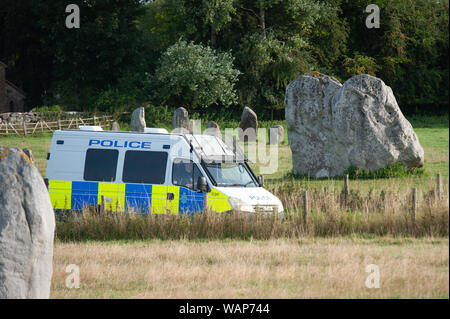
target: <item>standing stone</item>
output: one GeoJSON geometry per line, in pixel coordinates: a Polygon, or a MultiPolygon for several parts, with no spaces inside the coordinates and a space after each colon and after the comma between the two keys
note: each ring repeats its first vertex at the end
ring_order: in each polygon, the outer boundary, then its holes
{"type": "Polygon", "coordinates": [[[189,120],[189,133],[192,134],[201,134],[201,120],[189,120]]]}
{"type": "Polygon", "coordinates": [[[24,148],[23,151],[30,161],[34,164],[34,158],[32,152],[32,150],[24,148]]]}
{"type": "Polygon", "coordinates": [[[287,126],[289,143],[293,154],[293,174],[307,174],[317,177],[325,177],[342,175],[346,169],[352,166],[372,171],[379,169],[400,160],[408,167],[422,167],[424,162],[424,152],[411,125],[404,117],[398,105],[391,88],[380,79],[369,75],[357,75],[347,80],[343,85],[331,77],[315,72],[308,75],[300,76],[287,86],[285,100],[285,115],[287,126]]]}
{"type": "Polygon", "coordinates": [[[110,127],[110,131],[120,131],[120,126],[118,122],[116,121],[115,121],[111,123],[110,127]]]}
{"type": "Polygon", "coordinates": [[[22,150],[15,148],[0,147],[0,299],[35,298],[49,298],[51,281],[53,269],[52,265],[55,222],[54,214],[48,192],[44,182],[38,170],[22,150]]]}
{"type": "Polygon", "coordinates": [[[258,122],[256,113],[251,109],[249,107],[245,107],[242,114],[238,132],[239,139],[245,141],[256,141],[257,136],[258,122]]]}
{"type": "Polygon", "coordinates": [[[281,125],[273,125],[269,130],[269,143],[272,144],[278,144],[282,142],[284,138],[284,127],[281,125]]]}
{"type": "Polygon", "coordinates": [[[173,115],[172,122],[172,128],[173,132],[178,133],[186,133],[190,131],[190,127],[191,125],[189,119],[188,112],[184,107],[180,107],[175,110],[175,111],[173,115]]]}
{"type": "Polygon", "coordinates": [[[214,121],[209,121],[206,127],[206,129],[205,134],[214,136],[221,137],[221,134],[219,125],[214,121]]]}
{"type": "Polygon", "coordinates": [[[131,119],[131,131],[138,132],[144,132],[145,127],[146,127],[144,107],[140,107],[136,109],[132,112],[131,119]]]}

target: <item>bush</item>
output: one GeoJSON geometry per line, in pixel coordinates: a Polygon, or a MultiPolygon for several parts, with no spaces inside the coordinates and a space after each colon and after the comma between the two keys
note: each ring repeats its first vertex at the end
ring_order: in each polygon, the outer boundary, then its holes
{"type": "Polygon", "coordinates": [[[48,113],[62,113],[63,111],[60,105],[53,105],[51,106],[45,106],[37,107],[33,109],[34,112],[39,114],[48,113]]]}
{"type": "Polygon", "coordinates": [[[171,106],[183,106],[189,109],[198,107],[205,108],[214,104],[228,106],[236,102],[237,98],[235,93],[234,86],[240,72],[233,68],[233,58],[231,54],[227,52],[223,53],[217,52],[210,48],[180,40],[165,51],[160,58],[159,63],[154,75],[151,79],[152,95],[157,104],[167,104],[171,106]]]}
{"type": "Polygon", "coordinates": [[[138,106],[138,104],[134,97],[121,92],[116,88],[110,88],[101,92],[98,97],[95,104],[95,108],[99,111],[108,113],[116,119],[125,111],[131,111],[138,106]]]}
{"type": "Polygon", "coordinates": [[[422,176],[426,171],[422,168],[408,168],[401,162],[396,162],[385,167],[375,171],[371,171],[355,167],[351,167],[346,170],[344,174],[348,174],[350,179],[365,179],[384,178],[405,177],[403,176],[415,175],[422,176]]]}

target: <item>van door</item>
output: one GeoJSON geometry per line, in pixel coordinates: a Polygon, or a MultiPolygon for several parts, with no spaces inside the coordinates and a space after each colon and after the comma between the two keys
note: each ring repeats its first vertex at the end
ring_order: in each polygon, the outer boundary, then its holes
{"type": "Polygon", "coordinates": [[[166,214],[167,184],[165,180],[168,155],[167,151],[149,151],[127,150],[125,153],[122,180],[125,184],[125,210],[132,210],[143,213],[149,213],[166,214]]]}
{"type": "Polygon", "coordinates": [[[203,211],[205,198],[206,193],[202,193],[197,191],[198,178],[203,175],[197,165],[193,161],[182,159],[175,159],[172,168],[172,184],[175,186],[169,186],[173,195],[168,195],[173,198],[168,205],[168,210],[170,206],[171,214],[192,215],[198,212],[203,211]]]}

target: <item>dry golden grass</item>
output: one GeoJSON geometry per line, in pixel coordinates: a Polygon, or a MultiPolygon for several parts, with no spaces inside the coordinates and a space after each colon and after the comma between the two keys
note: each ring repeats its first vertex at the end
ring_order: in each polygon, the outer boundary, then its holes
{"type": "Polygon", "coordinates": [[[54,253],[54,270],[51,297],[56,298],[449,298],[449,239],[398,239],[379,237],[368,240],[359,238],[327,238],[309,238],[294,240],[240,241],[210,241],[206,242],[178,241],[115,242],[56,243],[54,253]],[[69,264],[77,264],[80,268],[81,283],[79,289],[69,289],[65,287],[65,267],[69,264]],[[370,289],[365,286],[367,275],[364,268],[369,264],[379,265],[382,286],[378,289],[370,289]]]}
{"type": "Polygon", "coordinates": [[[213,212],[198,213],[193,217],[173,215],[144,214],[129,212],[111,212],[101,213],[93,208],[84,210],[79,214],[57,215],[56,236],[60,241],[111,240],[139,240],[158,239],[167,240],[188,239],[192,240],[201,239],[215,240],[220,239],[258,239],[301,238],[307,236],[339,236],[356,234],[363,235],[414,237],[448,237],[449,223],[448,196],[444,196],[439,201],[432,191],[425,194],[419,192],[415,221],[411,212],[411,195],[396,191],[362,193],[351,191],[346,203],[343,194],[335,189],[314,189],[309,191],[310,206],[305,224],[303,214],[302,185],[284,184],[274,191],[284,204],[286,211],[283,219],[256,214],[252,216],[246,213],[221,214],[213,212]]]}

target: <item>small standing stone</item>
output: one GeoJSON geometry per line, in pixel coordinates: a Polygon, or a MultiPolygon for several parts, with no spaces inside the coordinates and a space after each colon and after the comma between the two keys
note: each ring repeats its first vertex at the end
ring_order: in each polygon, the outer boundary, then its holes
{"type": "Polygon", "coordinates": [[[205,134],[214,136],[221,137],[220,126],[214,121],[209,121],[206,127],[206,129],[205,134]]]}
{"type": "Polygon", "coordinates": [[[282,125],[274,125],[273,127],[269,129],[269,143],[272,144],[278,144],[282,142],[284,138],[284,129],[282,125]]]}
{"type": "Polygon", "coordinates": [[[136,109],[132,112],[131,119],[131,131],[140,132],[144,132],[145,127],[146,127],[144,107],[140,107],[136,109]]]}
{"type": "Polygon", "coordinates": [[[188,112],[185,108],[181,107],[180,107],[175,110],[172,120],[172,128],[174,132],[180,132],[184,133],[189,132],[190,127],[190,123],[189,119],[188,112]]]}
{"type": "Polygon", "coordinates": [[[201,134],[201,120],[189,120],[189,133],[194,134],[201,134]]]}
{"type": "Polygon", "coordinates": [[[110,131],[120,131],[120,126],[118,122],[117,121],[113,121],[115,122],[112,122],[110,127],[110,131]]]}
{"type": "Polygon", "coordinates": [[[257,115],[256,114],[253,110],[248,107],[245,107],[242,114],[238,132],[239,138],[240,140],[249,141],[256,141],[258,125],[257,115]]]}

